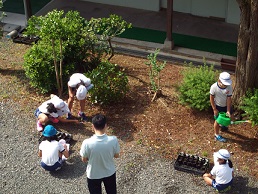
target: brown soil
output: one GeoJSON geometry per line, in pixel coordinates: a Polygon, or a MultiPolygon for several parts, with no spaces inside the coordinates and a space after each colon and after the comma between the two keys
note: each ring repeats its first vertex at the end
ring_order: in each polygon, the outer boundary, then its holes
{"type": "MultiPolygon", "coordinates": [[[[191,154],[195,154],[212,159],[213,152],[226,147],[232,154],[232,158],[236,171],[243,171],[258,178],[258,141],[257,137],[258,127],[253,127],[248,123],[229,126],[229,131],[220,133],[229,141],[226,143],[214,141],[213,121],[213,115],[211,111],[205,112],[194,111],[178,103],[178,95],[176,87],[182,79],[180,72],[185,67],[169,63],[161,73],[161,80],[162,94],[155,101],[151,102],[153,94],[149,92],[149,84],[148,67],[145,65],[146,59],[116,54],[112,59],[112,62],[117,64],[123,68],[128,76],[129,82],[130,90],[126,97],[123,101],[106,107],[94,105],[88,103],[86,108],[88,109],[87,115],[92,115],[100,111],[108,116],[109,133],[112,133],[124,142],[126,146],[133,146],[137,144],[142,144],[144,148],[160,153],[162,158],[175,159],[179,152],[185,152],[191,154]]],[[[36,94],[34,90],[29,87],[27,81],[24,77],[24,72],[22,68],[23,55],[29,46],[14,44],[10,43],[0,44],[0,64],[1,76],[5,76],[6,80],[5,84],[7,92],[0,95],[0,101],[10,98],[24,104],[24,110],[27,110],[28,101],[31,101],[30,106],[36,106],[49,97],[36,94]],[[13,88],[13,84],[16,84],[16,95],[9,96],[7,91],[13,88]]],[[[80,133],[80,137],[75,136],[75,139],[83,139],[80,133]]],[[[90,123],[85,123],[85,127],[90,127],[90,123]]],[[[85,131],[84,135],[91,135],[85,131]]]]}

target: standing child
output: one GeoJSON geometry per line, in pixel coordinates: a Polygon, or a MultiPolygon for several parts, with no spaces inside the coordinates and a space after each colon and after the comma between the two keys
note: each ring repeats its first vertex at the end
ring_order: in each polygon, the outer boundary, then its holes
{"type": "MultiPolygon", "coordinates": [[[[219,77],[218,81],[215,83],[210,87],[210,101],[214,114],[214,118],[218,117],[219,112],[225,112],[230,118],[231,116],[232,110],[231,103],[231,99],[233,90],[231,86],[232,82],[230,78],[230,74],[226,72],[222,72],[219,77]]],[[[222,137],[219,133],[219,127],[220,127],[216,120],[214,122],[214,127],[215,139],[221,142],[226,142],[226,139],[222,137]]],[[[222,129],[227,130],[227,127],[223,126],[221,126],[222,129]]]]}
{"type": "Polygon", "coordinates": [[[109,136],[105,134],[107,126],[106,123],[106,116],[99,114],[94,116],[92,120],[93,126],[95,133],[92,137],[83,141],[80,152],[81,157],[83,162],[88,162],[87,167],[87,176],[88,188],[91,194],[102,194],[102,189],[101,184],[104,183],[105,189],[107,194],[117,194],[116,183],[116,171],[115,167],[114,158],[118,158],[119,156],[120,149],[119,145],[118,140],[115,136],[109,136]]]}
{"type": "Polygon", "coordinates": [[[40,143],[39,147],[38,156],[41,157],[41,165],[45,170],[50,171],[55,171],[60,169],[63,162],[62,157],[68,158],[69,156],[69,152],[67,147],[66,144],[62,144],[62,143],[57,141],[57,130],[51,125],[47,125],[44,130],[42,134],[45,138],[45,140],[40,143]]]}
{"type": "MultiPolygon", "coordinates": [[[[88,120],[84,112],[86,96],[87,92],[93,87],[93,84],[91,84],[91,80],[82,74],[80,73],[74,73],[70,78],[70,79],[68,82],[68,91],[69,93],[68,106],[71,112],[75,96],[79,100],[80,106],[80,111],[78,112],[78,116],[82,118],[82,120],[86,121],[88,120]]],[[[67,119],[71,119],[72,117],[72,116],[69,112],[67,119]]]]}
{"type": "Polygon", "coordinates": [[[233,180],[233,165],[230,159],[230,153],[225,149],[220,149],[218,152],[214,153],[214,166],[211,171],[210,173],[206,173],[203,175],[204,181],[205,181],[207,185],[211,186],[217,190],[218,192],[223,191],[230,190],[233,180]]]}

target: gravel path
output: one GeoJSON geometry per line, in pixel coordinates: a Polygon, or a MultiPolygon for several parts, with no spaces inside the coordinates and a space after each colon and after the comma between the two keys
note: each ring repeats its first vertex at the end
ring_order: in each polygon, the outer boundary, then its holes
{"type": "MultiPolygon", "coordinates": [[[[53,173],[46,172],[39,165],[40,160],[37,156],[38,146],[38,135],[35,129],[35,120],[32,113],[25,110],[22,111],[17,102],[8,101],[6,102],[0,102],[0,112],[1,144],[2,148],[0,152],[1,184],[1,189],[0,193],[63,193],[67,194],[74,193],[89,193],[86,184],[86,175],[85,173],[86,165],[80,161],[79,153],[73,152],[64,167],[60,171],[53,173]]],[[[116,159],[117,169],[117,175],[118,193],[123,194],[162,194],[185,193],[216,193],[213,189],[205,185],[201,177],[186,173],[174,170],[173,161],[167,161],[160,158],[147,149],[140,145],[128,146],[126,142],[120,141],[123,152],[121,158],[116,159]],[[146,150],[145,154],[138,150],[146,150]]],[[[251,193],[255,194],[258,193],[258,182],[236,171],[234,187],[230,193],[251,193]]],[[[82,142],[77,141],[79,147],[82,142]]]]}

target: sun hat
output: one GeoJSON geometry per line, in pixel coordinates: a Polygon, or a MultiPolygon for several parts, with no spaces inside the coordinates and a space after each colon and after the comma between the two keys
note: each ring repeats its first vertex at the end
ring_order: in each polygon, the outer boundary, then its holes
{"type": "Polygon", "coordinates": [[[230,152],[229,154],[228,150],[224,149],[220,149],[219,151],[214,153],[214,157],[215,155],[216,157],[221,159],[228,160],[230,157],[230,152]]]}
{"type": "Polygon", "coordinates": [[[87,91],[88,91],[95,86],[93,84],[89,84],[91,85],[86,86],[87,91]]]}
{"type": "Polygon", "coordinates": [[[78,100],[82,100],[86,98],[87,90],[85,86],[81,85],[80,85],[78,89],[77,88],[76,96],[78,100]]]}
{"type": "Polygon", "coordinates": [[[230,74],[226,72],[222,72],[221,74],[220,72],[219,80],[223,83],[221,84],[227,85],[231,85],[232,83],[232,81],[230,77],[230,74]]]}
{"type": "Polygon", "coordinates": [[[51,98],[53,99],[53,103],[55,107],[55,108],[60,109],[64,108],[65,106],[65,104],[63,100],[56,96],[56,98],[54,97],[55,98],[51,98]]]}
{"type": "Polygon", "coordinates": [[[57,130],[51,125],[47,125],[44,129],[43,133],[41,134],[46,137],[50,137],[56,135],[57,134],[57,130]]]}

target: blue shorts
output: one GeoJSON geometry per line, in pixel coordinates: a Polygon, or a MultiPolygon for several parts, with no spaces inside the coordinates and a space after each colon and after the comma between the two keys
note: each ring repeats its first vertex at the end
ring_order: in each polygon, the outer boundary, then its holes
{"type": "Polygon", "coordinates": [[[50,166],[46,165],[45,163],[41,161],[41,165],[45,170],[50,171],[54,171],[58,168],[62,166],[62,160],[63,159],[59,158],[59,162],[58,160],[54,165],[50,166]]]}
{"type": "Polygon", "coordinates": [[[219,191],[221,191],[227,188],[232,185],[233,181],[233,178],[229,183],[225,184],[220,184],[216,183],[215,179],[213,179],[212,183],[212,187],[218,190],[219,191]]]}
{"type": "Polygon", "coordinates": [[[43,113],[42,112],[38,110],[40,109],[37,108],[34,113],[35,117],[38,118],[39,114],[43,113]]]}

